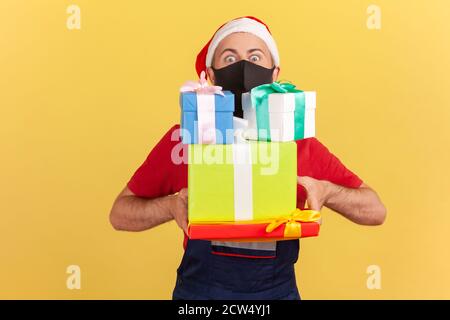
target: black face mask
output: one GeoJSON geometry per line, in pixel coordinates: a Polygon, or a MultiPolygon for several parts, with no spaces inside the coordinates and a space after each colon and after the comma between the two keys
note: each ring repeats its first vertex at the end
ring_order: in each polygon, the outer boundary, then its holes
{"type": "Polygon", "coordinates": [[[243,117],[241,98],[242,93],[250,91],[253,88],[260,85],[274,82],[272,78],[275,67],[270,69],[257,65],[246,60],[242,60],[228,66],[218,69],[213,68],[215,79],[215,85],[220,86],[225,90],[231,91],[235,96],[235,107],[234,116],[243,117]]]}

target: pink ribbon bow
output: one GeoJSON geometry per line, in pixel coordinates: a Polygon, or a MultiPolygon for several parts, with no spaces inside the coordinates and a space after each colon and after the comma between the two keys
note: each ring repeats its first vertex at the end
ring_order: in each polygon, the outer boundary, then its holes
{"type": "Polygon", "coordinates": [[[192,81],[188,81],[180,88],[180,92],[195,92],[199,94],[219,94],[223,96],[225,95],[222,91],[222,87],[220,86],[211,86],[207,83],[205,71],[201,71],[200,78],[198,82],[192,81]]]}

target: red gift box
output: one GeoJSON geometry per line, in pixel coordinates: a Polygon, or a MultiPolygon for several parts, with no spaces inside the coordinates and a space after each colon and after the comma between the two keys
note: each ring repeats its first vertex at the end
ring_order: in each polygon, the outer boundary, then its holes
{"type": "MultiPolygon", "coordinates": [[[[285,232],[286,224],[282,224],[271,232],[267,232],[266,229],[269,223],[252,223],[248,224],[230,223],[226,223],[222,224],[190,224],[188,230],[188,235],[190,239],[214,240],[231,241],[256,241],[289,240],[299,238],[298,236],[292,238],[290,237],[285,237],[285,232]]],[[[301,226],[301,238],[318,236],[320,228],[320,224],[317,222],[300,222],[301,226]]]]}

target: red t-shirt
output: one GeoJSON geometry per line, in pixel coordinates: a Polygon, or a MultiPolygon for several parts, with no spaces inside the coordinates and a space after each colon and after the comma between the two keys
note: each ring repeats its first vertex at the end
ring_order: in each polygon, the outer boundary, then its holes
{"type": "MultiPolygon", "coordinates": [[[[141,197],[152,198],[160,197],[172,194],[179,191],[183,188],[187,188],[188,181],[187,176],[187,161],[179,161],[179,163],[172,162],[172,153],[179,157],[187,157],[187,145],[180,144],[179,129],[179,125],[175,125],[168,131],[150,153],[146,159],[136,171],[127,184],[128,188],[136,195],[141,197]]],[[[362,181],[359,177],[344,166],[337,157],[332,154],[328,149],[315,138],[309,138],[296,141],[297,145],[297,176],[309,176],[316,179],[329,181],[338,185],[350,188],[357,188],[361,186],[362,181]]],[[[306,199],[306,191],[301,185],[297,185],[297,207],[304,210],[306,199]]],[[[186,245],[186,237],[183,245],[186,245]]]]}

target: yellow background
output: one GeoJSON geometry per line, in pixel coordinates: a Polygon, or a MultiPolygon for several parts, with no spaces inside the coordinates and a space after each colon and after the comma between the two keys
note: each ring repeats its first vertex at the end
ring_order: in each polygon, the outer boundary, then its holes
{"type": "Polygon", "coordinates": [[[374,228],[356,225],[325,209],[321,237],[302,241],[300,259],[296,266],[300,291],[303,299],[328,298],[394,299],[403,298],[450,298],[450,196],[450,89],[450,24],[448,20],[449,2],[445,0],[375,1],[382,9],[382,30],[369,30],[366,26],[368,1],[319,1],[249,2],[226,0],[215,5],[210,1],[109,1],[1,0],[0,5],[0,150],[0,298],[124,298],[163,299],[170,298],[182,252],[182,234],[173,222],[143,233],[122,233],[114,231],[107,220],[114,199],[160,137],[179,117],[178,88],[185,80],[195,79],[194,62],[196,54],[220,24],[234,17],[250,14],[262,18],[271,28],[280,50],[282,68],[281,79],[291,80],[304,90],[318,90],[317,137],[348,166],[379,192],[388,209],[388,218],[384,226],[374,228]],[[72,264],[81,266],[81,290],[67,290],[66,285],[66,267],[72,264]],[[382,290],[368,290],[366,268],[370,265],[381,266],[382,290]],[[73,3],[81,7],[81,30],[68,30],[66,7],[73,3]]]}

